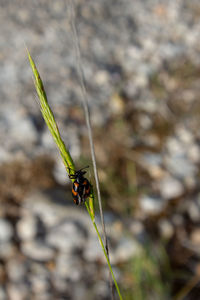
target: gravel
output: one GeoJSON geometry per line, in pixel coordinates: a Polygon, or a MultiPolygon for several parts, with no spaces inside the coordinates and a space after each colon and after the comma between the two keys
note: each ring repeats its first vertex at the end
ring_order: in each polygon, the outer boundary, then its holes
{"type": "MultiPolygon", "coordinates": [[[[200,11],[199,1],[192,1],[118,0],[112,1],[76,0],[77,26],[91,114],[92,124],[102,129],[114,117],[127,116],[130,120],[127,138],[130,152],[134,156],[129,157],[136,165],[148,181],[143,189],[144,178],[137,186],[143,191],[133,201],[137,202],[135,219],[129,229],[129,235],[123,220],[111,214],[106,221],[109,226],[109,238],[111,246],[111,254],[114,264],[126,263],[137,253],[141,242],[146,241],[146,226],[143,221],[159,215],[157,226],[160,237],[170,239],[182,232],[187,240],[185,214],[193,226],[199,222],[200,204],[198,199],[199,183],[198,179],[200,158],[199,133],[199,74],[200,58],[199,53],[200,11]],[[163,214],[172,200],[180,198],[182,208],[171,213],[168,220],[163,214]],[[181,69],[187,66],[189,61],[190,65],[186,71],[181,69]],[[136,122],[138,127],[132,127],[136,122]]],[[[31,160],[38,155],[47,154],[55,160],[54,178],[62,186],[67,182],[65,170],[58,159],[58,151],[51,136],[42,119],[38,104],[35,100],[35,91],[31,71],[24,48],[24,41],[33,56],[42,76],[49,101],[55,114],[63,139],[76,160],[82,155],[81,141],[86,133],[84,119],[75,111],[80,109],[81,98],[80,85],[76,68],[77,62],[70,24],[70,12],[68,3],[60,0],[51,3],[45,0],[37,2],[29,1],[0,1],[0,43],[1,47],[0,60],[0,96],[1,100],[0,119],[0,164],[18,159],[31,160]]],[[[82,208],[70,206],[72,196],[60,190],[53,189],[49,191],[31,190],[19,205],[19,214],[13,218],[2,210],[0,218],[0,258],[6,273],[0,278],[9,278],[0,285],[0,299],[63,299],[63,295],[68,299],[108,299],[109,291],[108,279],[104,275],[105,261],[93,228],[86,212],[82,208]],[[88,295],[88,281],[92,294],[88,295]]],[[[190,248],[199,248],[199,228],[190,234],[190,248]]],[[[122,280],[117,266],[116,272],[122,280]]]]}

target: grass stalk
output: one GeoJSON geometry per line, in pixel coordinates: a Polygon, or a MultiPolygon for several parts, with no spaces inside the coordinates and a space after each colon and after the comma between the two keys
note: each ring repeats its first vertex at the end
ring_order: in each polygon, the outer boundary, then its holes
{"type": "MultiPolygon", "coordinates": [[[[69,2],[71,15],[71,23],[74,42],[76,54],[77,62],[77,69],[79,76],[81,87],[82,97],[82,101],[85,115],[88,132],[92,160],[96,185],[97,192],[97,196],[99,207],[101,221],[103,232],[104,242],[107,255],[109,262],[109,253],[108,240],[107,238],[105,224],[103,212],[102,205],[99,180],[97,168],[95,152],[93,139],[92,130],[89,111],[88,101],[88,97],[86,89],[85,79],[81,61],[81,54],[78,36],[77,30],[75,22],[75,17],[74,0],[70,0],[69,2]]],[[[111,296],[112,300],[114,300],[114,296],[113,285],[111,275],[112,275],[110,272],[110,284],[111,296]]]]}
{"type": "MultiPolygon", "coordinates": [[[[38,71],[34,62],[28,50],[27,50],[29,61],[33,72],[34,78],[35,87],[38,95],[40,106],[41,112],[46,123],[50,131],[59,150],[68,174],[74,172],[75,172],[75,165],[69,151],[67,149],[62,139],[57,125],[52,111],[49,105],[44,87],[38,71]],[[71,170],[70,172],[69,167],[71,170]]],[[[119,296],[120,300],[123,300],[116,280],[110,262],[106,248],[104,245],[95,221],[95,215],[93,206],[94,198],[93,188],[91,188],[91,193],[89,197],[89,205],[85,202],[86,207],[94,227],[98,236],[99,240],[101,246],[110,270],[117,292],[119,296]]]]}
{"type": "Polygon", "coordinates": [[[72,171],[75,171],[75,166],[73,160],[62,139],[57,125],[52,111],[48,103],[46,93],[44,89],[43,83],[40,77],[39,73],[33,60],[28,50],[27,50],[29,61],[33,72],[34,78],[35,87],[38,95],[40,106],[41,112],[46,123],[57,145],[66,168],[67,172],[69,172],[69,167],[72,171]]]}
{"type": "Polygon", "coordinates": [[[87,209],[91,219],[94,227],[99,239],[100,244],[104,253],[105,257],[107,261],[108,266],[110,270],[111,275],[115,285],[120,300],[123,300],[122,296],[120,292],[120,290],[114,275],[111,264],[110,265],[110,261],[108,257],[107,252],[104,245],[100,234],[94,219],[93,218],[92,213],[91,215],[90,209],[87,203],[85,201],[85,205],[87,209]]]}

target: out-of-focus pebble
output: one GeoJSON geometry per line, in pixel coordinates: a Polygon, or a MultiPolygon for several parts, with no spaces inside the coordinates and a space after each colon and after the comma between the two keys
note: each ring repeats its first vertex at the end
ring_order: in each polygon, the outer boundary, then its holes
{"type": "Polygon", "coordinates": [[[116,248],[112,253],[111,251],[111,261],[114,263],[118,263],[126,261],[139,253],[141,249],[138,243],[134,240],[129,238],[123,237],[119,242],[116,248]]]}
{"type": "Polygon", "coordinates": [[[17,231],[18,235],[21,240],[25,240],[34,239],[35,236],[37,232],[37,221],[35,217],[35,216],[30,213],[25,213],[19,221],[18,220],[17,227],[17,231]]]}
{"type": "Polygon", "coordinates": [[[164,199],[170,199],[178,197],[182,195],[184,191],[184,188],[182,183],[176,179],[170,176],[166,176],[168,177],[164,177],[159,183],[159,187],[161,195],[164,199]]]}
{"type": "Polygon", "coordinates": [[[157,197],[153,197],[145,195],[140,198],[140,204],[141,210],[147,214],[157,214],[161,212],[164,208],[165,207],[165,203],[161,198],[157,197]]]}
{"type": "Polygon", "coordinates": [[[61,250],[63,252],[73,252],[78,249],[81,249],[85,242],[85,238],[82,230],[72,222],[68,221],[62,224],[62,223],[51,230],[47,235],[47,240],[48,244],[56,248],[61,250]]]}
{"type": "Polygon", "coordinates": [[[23,254],[29,258],[40,262],[44,262],[49,261],[52,259],[53,259],[55,253],[54,250],[47,245],[46,246],[43,240],[43,242],[31,241],[26,241],[28,242],[23,242],[21,248],[23,254]]]}
{"type": "Polygon", "coordinates": [[[160,233],[162,237],[162,238],[169,239],[173,236],[174,230],[173,226],[167,219],[164,219],[160,220],[158,225],[159,227],[160,233]]]}
{"type": "Polygon", "coordinates": [[[0,218],[0,243],[4,243],[9,241],[13,235],[13,231],[12,227],[9,222],[2,218],[0,218]]]}

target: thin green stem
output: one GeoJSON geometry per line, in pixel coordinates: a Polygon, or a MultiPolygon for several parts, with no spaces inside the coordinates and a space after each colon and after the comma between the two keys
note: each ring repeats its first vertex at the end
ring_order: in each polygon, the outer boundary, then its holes
{"type": "Polygon", "coordinates": [[[98,236],[101,247],[103,251],[109,268],[115,285],[117,292],[119,296],[120,300],[123,300],[119,287],[115,278],[109,258],[108,258],[106,250],[101,237],[96,224],[95,221],[95,220],[91,212],[87,203],[85,201],[85,205],[87,209],[91,219],[96,232],[98,236]]]}

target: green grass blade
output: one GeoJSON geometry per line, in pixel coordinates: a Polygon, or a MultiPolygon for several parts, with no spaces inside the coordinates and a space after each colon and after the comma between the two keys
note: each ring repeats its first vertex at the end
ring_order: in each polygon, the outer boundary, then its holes
{"type": "Polygon", "coordinates": [[[61,138],[60,133],[58,128],[52,111],[48,103],[47,97],[44,88],[43,83],[40,77],[39,73],[33,60],[28,50],[27,51],[28,55],[30,64],[33,72],[34,78],[35,87],[39,98],[41,112],[46,123],[58,147],[65,166],[68,173],[69,173],[69,168],[73,171],[75,170],[75,166],[73,162],[72,158],[63,141],[61,138]]]}
{"type": "Polygon", "coordinates": [[[106,259],[107,263],[111,273],[115,286],[120,300],[123,300],[120,290],[114,275],[111,264],[110,263],[109,258],[108,258],[106,250],[101,237],[96,224],[92,214],[89,207],[87,203],[85,201],[85,205],[87,209],[91,219],[96,232],[98,236],[101,247],[104,253],[104,255],[106,259]]]}

